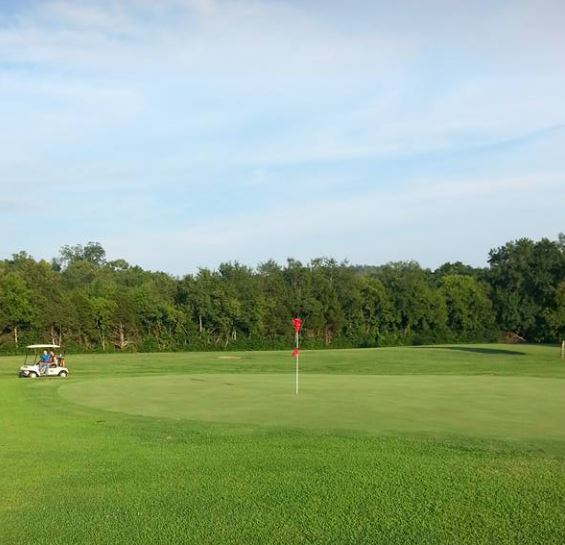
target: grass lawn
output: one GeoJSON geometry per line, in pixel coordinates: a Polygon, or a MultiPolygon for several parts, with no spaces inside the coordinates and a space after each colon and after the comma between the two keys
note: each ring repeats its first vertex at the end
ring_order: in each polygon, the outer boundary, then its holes
{"type": "Polygon", "coordinates": [[[69,355],[69,379],[19,380],[16,375],[21,358],[0,357],[0,545],[117,544],[268,544],[272,543],[399,544],[565,544],[565,365],[555,347],[468,345],[456,346],[303,352],[300,396],[294,396],[293,363],[289,352],[69,355]]]}

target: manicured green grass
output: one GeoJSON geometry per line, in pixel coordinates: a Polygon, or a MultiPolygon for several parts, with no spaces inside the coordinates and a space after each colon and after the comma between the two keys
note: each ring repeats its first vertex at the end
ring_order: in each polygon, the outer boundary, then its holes
{"type": "Polygon", "coordinates": [[[293,375],[284,374],[194,374],[110,379],[65,384],[58,390],[64,399],[95,408],[156,417],[173,417],[202,422],[224,422],[286,428],[396,434],[404,432],[464,435],[468,437],[547,439],[565,440],[563,417],[565,413],[565,399],[562,379],[544,379],[524,377],[344,375],[311,374],[302,377],[299,397],[295,395],[293,375]]]}
{"type": "Polygon", "coordinates": [[[300,397],[294,396],[293,367],[289,352],[69,356],[69,379],[18,380],[15,375],[20,358],[0,358],[0,541],[1,545],[226,543],[445,544],[556,544],[565,543],[565,363],[559,361],[558,349],[547,347],[467,346],[304,352],[300,397]]]}

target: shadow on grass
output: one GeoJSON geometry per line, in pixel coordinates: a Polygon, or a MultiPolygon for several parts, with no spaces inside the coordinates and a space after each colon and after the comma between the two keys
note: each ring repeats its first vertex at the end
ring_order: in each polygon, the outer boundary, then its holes
{"type": "Polygon", "coordinates": [[[420,347],[413,347],[416,348],[421,348],[443,350],[449,350],[467,352],[482,354],[495,355],[523,356],[527,354],[526,353],[518,351],[509,350],[505,349],[485,348],[471,347],[455,346],[435,346],[437,347],[429,346],[424,346],[420,347]]]}

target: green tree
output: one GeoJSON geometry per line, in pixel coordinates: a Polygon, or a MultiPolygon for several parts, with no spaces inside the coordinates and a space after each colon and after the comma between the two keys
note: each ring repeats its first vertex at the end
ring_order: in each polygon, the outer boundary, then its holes
{"type": "Polygon", "coordinates": [[[438,342],[445,339],[447,332],[447,310],[443,294],[437,289],[431,272],[423,269],[415,262],[400,262],[389,264],[381,267],[378,273],[378,277],[383,283],[392,300],[396,316],[395,321],[399,330],[399,342],[408,344],[412,343],[417,344],[438,342]]]}
{"type": "Polygon", "coordinates": [[[291,306],[289,287],[282,267],[272,260],[258,266],[258,290],[261,296],[261,311],[262,337],[267,340],[269,347],[279,347],[288,346],[289,341],[289,325],[294,311],[291,306]]]}
{"type": "Polygon", "coordinates": [[[0,325],[4,330],[8,329],[12,332],[14,345],[17,349],[19,346],[20,328],[31,325],[36,315],[35,310],[32,304],[31,293],[22,277],[13,271],[0,275],[0,325]]]}
{"type": "Polygon", "coordinates": [[[556,340],[559,341],[565,340],[565,280],[558,285],[556,292],[556,302],[555,306],[548,317],[549,325],[551,329],[551,337],[556,340]]]}
{"type": "Polygon", "coordinates": [[[441,290],[446,301],[448,321],[448,327],[455,340],[469,342],[491,341],[496,339],[497,333],[493,308],[487,292],[487,287],[471,276],[464,276],[457,274],[452,274],[442,277],[441,290]]]}
{"type": "Polygon", "coordinates": [[[61,268],[65,268],[71,264],[79,261],[83,261],[91,264],[97,267],[102,266],[105,262],[106,252],[99,242],[89,242],[85,245],[66,245],[61,248],[58,260],[54,260],[54,263],[61,268]]]}
{"type": "Polygon", "coordinates": [[[490,270],[489,279],[493,292],[493,300],[497,314],[497,321],[503,329],[515,332],[529,340],[538,341],[552,341],[552,320],[558,300],[557,293],[558,284],[565,279],[565,250],[560,240],[554,242],[544,238],[537,242],[525,238],[511,242],[490,252],[489,257],[490,270]]]}

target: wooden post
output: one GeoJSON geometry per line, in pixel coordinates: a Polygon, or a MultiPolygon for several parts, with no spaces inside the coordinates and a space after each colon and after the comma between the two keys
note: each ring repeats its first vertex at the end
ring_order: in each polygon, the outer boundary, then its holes
{"type": "Polygon", "coordinates": [[[563,340],[561,346],[561,359],[565,359],[565,340],[563,340]]]}

